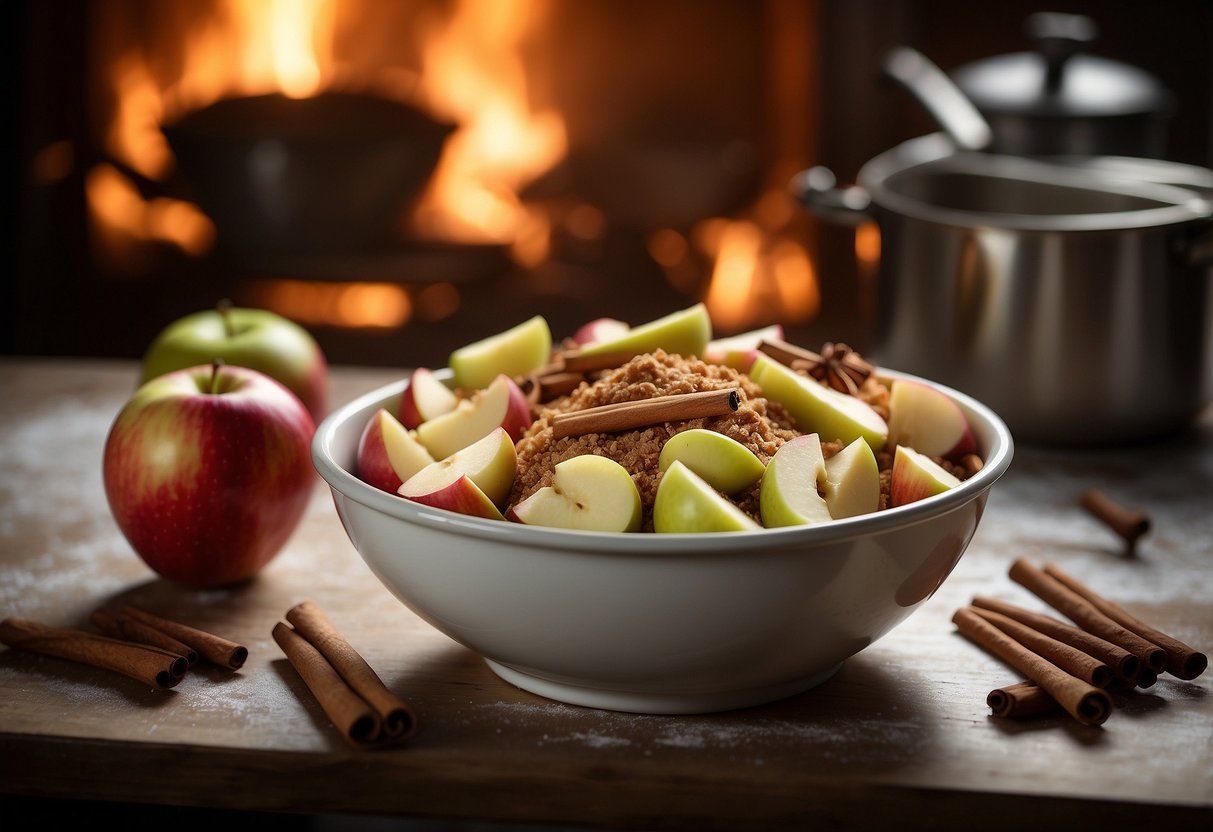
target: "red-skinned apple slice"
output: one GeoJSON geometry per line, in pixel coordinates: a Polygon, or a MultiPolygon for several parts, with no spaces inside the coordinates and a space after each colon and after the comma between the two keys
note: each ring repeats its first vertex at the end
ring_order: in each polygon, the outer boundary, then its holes
{"type": "Polygon", "coordinates": [[[624,321],[607,317],[593,319],[579,327],[572,336],[572,340],[578,345],[582,346],[600,341],[607,341],[621,337],[630,330],[630,325],[624,321]]]}
{"type": "Polygon", "coordinates": [[[815,434],[807,434],[795,438],[780,446],[768,464],[760,488],[760,514],[765,528],[823,523],[833,519],[825,499],[820,492],[826,481],[826,467],[819,436],[815,434]]]}
{"type": "Polygon", "coordinates": [[[823,490],[826,503],[833,518],[840,519],[875,512],[879,509],[880,487],[878,465],[870,446],[861,439],[856,439],[841,451],[825,461],[826,476],[823,490]]]}
{"type": "Polygon", "coordinates": [[[743,372],[748,372],[758,354],[758,346],[763,340],[772,341],[783,341],[785,336],[783,326],[777,324],[710,341],[705,349],[704,361],[725,365],[743,372]]]}
{"type": "Polygon", "coordinates": [[[402,483],[427,465],[435,461],[431,455],[401,423],[386,408],[380,408],[367,423],[360,438],[357,455],[358,475],[362,480],[375,487],[393,494],[397,493],[402,483]]]}
{"type": "Polygon", "coordinates": [[[423,468],[403,483],[398,490],[400,496],[424,504],[465,514],[496,519],[505,519],[497,507],[507,498],[518,469],[514,443],[503,428],[497,428],[488,435],[460,450],[423,468]]]}
{"type": "Polygon", "coordinates": [[[976,450],[976,441],[965,414],[956,403],[943,392],[917,381],[896,378],[892,385],[889,400],[889,443],[908,446],[923,454],[953,459],[976,450]]]}
{"type": "Polygon", "coordinates": [[[504,428],[511,440],[519,439],[533,421],[530,404],[516,383],[506,375],[498,375],[487,387],[469,399],[461,400],[453,411],[421,423],[416,430],[417,438],[436,460],[440,460],[477,441],[499,427],[504,428]]]}
{"type": "Polygon", "coordinates": [[[400,421],[406,429],[414,429],[424,422],[454,410],[458,403],[458,399],[455,393],[438,379],[429,368],[416,368],[410,375],[409,383],[402,393],[400,407],[400,421]]]}
{"type": "Polygon", "coordinates": [[[893,507],[909,504],[944,492],[960,484],[960,480],[926,455],[908,447],[898,445],[895,451],[890,484],[890,502],[893,507]]]}
{"type": "Polygon", "coordinates": [[[641,530],[642,504],[638,490],[631,476],[623,466],[609,458],[587,453],[556,463],[553,472],[553,484],[541,488],[511,508],[506,514],[507,518],[524,524],[573,529],[614,532],[635,532],[641,530]]]}

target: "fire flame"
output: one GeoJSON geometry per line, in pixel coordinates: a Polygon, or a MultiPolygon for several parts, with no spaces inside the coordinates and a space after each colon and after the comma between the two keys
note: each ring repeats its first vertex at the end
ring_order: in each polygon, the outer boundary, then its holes
{"type": "MultiPolygon", "coordinates": [[[[401,69],[388,51],[400,45],[384,38],[378,63],[365,53],[338,56],[337,47],[345,7],[332,0],[214,0],[202,14],[170,5],[148,9],[133,3],[127,13],[158,34],[153,41],[121,49],[110,61],[107,80],[114,105],[105,140],[107,154],[117,165],[99,164],[88,176],[87,195],[100,256],[120,261],[142,242],[168,243],[192,255],[205,254],[213,245],[216,229],[193,204],[166,197],[145,198],[122,169],[151,182],[163,182],[172,173],[174,159],[160,126],[223,98],[276,92],[302,99],[339,86],[362,86],[424,108],[437,118],[457,125],[414,217],[401,230],[426,240],[506,245],[519,263],[536,264],[549,256],[551,225],[544,213],[523,204],[519,191],[562,159],[567,147],[564,122],[556,112],[531,112],[521,46],[549,14],[547,4],[520,0],[460,0],[446,16],[420,16],[421,25],[399,27],[421,37],[416,75],[401,69]]],[[[327,300],[299,312],[311,321],[326,304],[332,309],[367,309],[371,305],[327,300]]],[[[406,10],[368,7],[358,14],[400,14],[406,10]]],[[[392,302],[396,322],[409,318],[397,299],[392,302]]],[[[366,326],[382,326],[385,321],[368,318],[366,326]]]]}

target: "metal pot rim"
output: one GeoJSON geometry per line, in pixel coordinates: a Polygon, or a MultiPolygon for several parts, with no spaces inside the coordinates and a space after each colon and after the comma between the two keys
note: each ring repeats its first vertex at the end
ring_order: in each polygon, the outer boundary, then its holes
{"type": "MultiPolygon", "coordinates": [[[[960,153],[944,133],[934,133],[909,140],[875,157],[863,165],[856,181],[867,192],[875,209],[944,225],[962,227],[989,227],[1020,231],[1053,232],[1084,231],[1118,231],[1157,228],[1213,218],[1213,194],[1201,192],[1199,188],[1154,182],[1116,182],[1114,189],[1157,201],[1160,206],[1128,211],[1115,211],[1081,214],[1030,214],[975,211],[944,207],[894,191],[885,185],[891,176],[936,162],[965,157],[965,163],[977,169],[996,160],[1032,164],[1030,160],[976,153],[960,153]]],[[[1176,164],[1180,171],[1199,171],[1213,176],[1213,171],[1176,164]]]]}

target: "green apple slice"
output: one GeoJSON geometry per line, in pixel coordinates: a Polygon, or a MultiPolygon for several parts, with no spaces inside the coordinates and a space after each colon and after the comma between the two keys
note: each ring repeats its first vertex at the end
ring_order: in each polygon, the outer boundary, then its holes
{"type": "Polygon", "coordinates": [[[749,376],[761,387],[768,398],[782,405],[795,421],[798,428],[804,432],[816,433],[828,440],[838,440],[848,444],[861,436],[875,452],[881,450],[887,441],[888,427],[883,418],[863,400],[837,391],[795,371],[762,353],[754,360],[749,376]]]}
{"type": "Polygon", "coordinates": [[[762,477],[765,467],[761,460],[748,448],[730,437],[718,432],[699,428],[680,432],[668,440],[662,448],[659,458],[659,469],[665,472],[675,460],[680,461],[706,481],[715,489],[730,495],[735,495],[756,482],[762,477]]]}
{"type": "Polygon", "coordinates": [[[831,515],[836,520],[878,511],[880,494],[879,468],[871,447],[862,438],[857,438],[841,451],[825,461],[826,476],[824,486],[824,497],[831,515]]]}
{"type": "Polygon", "coordinates": [[[759,525],[680,461],[675,460],[663,474],[656,493],[653,509],[654,531],[661,533],[699,533],[749,531],[761,529],[759,525]]]}
{"type": "Polygon", "coordinates": [[[598,355],[618,352],[641,354],[661,349],[668,353],[681,355],[685,358],[703,356],[712,334],[712,326],[706,305],[699,303],[693,306],[632,328],[622,335],[585,345],[579,352],[583,355],[598,355]]]}
{"type": "Polygon", "coordinates": [[[819,436],[814,433],[794,438],[780,447],[767,465],[760,490],[760,512],[764,527],[770,528],[820,523],[833,519],[825,499],[820,492],[826,482],[826,467],[819,436]]]}
{"type": "Polygon", "coordinates": [[[895,451],[890,484],[890,502],[892,506],[901,506],[942,493],[959,485],[960,480],[926,455],[900,444],[895,451]]]}
{"type": "Polygon", "coordinates": [[[512,378],[523,376],[548,362],[551,356],[552,338],[548,322],[541,316],[537,315],[511,328],[457,349],[449,357],[449,366],[453,372],[453,383],[458,389],[483,389],[500,373],[512,378]]]}
{"type": "Polygon", "coordinates": [[[530,525],[609,532],[635,532],[641,530],[642,504],[638,489],[629,472],[619,463],[609,458],[590,454],[584,454],[560,462],[553,468],[553,484],[539,489],[510,509],[506,518],[530,525]]]}

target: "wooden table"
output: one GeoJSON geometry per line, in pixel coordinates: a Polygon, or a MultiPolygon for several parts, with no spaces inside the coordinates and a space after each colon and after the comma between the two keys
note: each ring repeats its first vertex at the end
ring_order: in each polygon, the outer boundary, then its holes
{"type": "MultiPolygon", "coordinates": [[[[1053,561],[1164,630],[1207,651],[1213,643],[1213,412],[1194,431],[1165,442],[1123,449],[1063,453],[1020,447],[1010,472],[995,487],[975,540],[947,583],[899,628],[845,664],[836,677],[814,690],[769,706],[705,716],[646,716],[566,706],[521,691],[498,679],[479,658],[423,623],[379,585],[346,538],[320,479],[305,521],[285,550],[248,587],[193,592],[158,580],[133,553],[109,515],[101,483],[101,452],[108,427],[136,381],[132,363],[4,358],[0,362],[0,614],[87,628],[92,609],[122,598],[244,642],[251,656],[239,673],[197,667],[173,690],[159,693],[117,674],[7,649],[0,650],[0,793],[18,798],[77,798],[134,804],[349,816],[383,816],[647,829],[832,828],[1034,829],[1176,824],[1170,828],[1208,829],[1213,818],[1213,672],[1188,683],[1165,676],[1149,690],[1117,695],[1118,709],[1101,728],[1084,728],[1063,715],[1009,722],[992,717],[984,701],[989,689],[1017,680],[1017,674],[954,632],[950,614],[979,592],[1046,609],[1006,575],[1015,556],[1053,561]],[[421,731],[403,748],[362,752],[345,745],[273,641],[270,630],[289,607],[306,598],[316,602],[392,688],[412,702],[421,731]],[[1075,507],[1076,495],[1090,485],[1150,512],[1155,525],[1131,558],[1106,527],[1075,507]]],[[[333,372],[332,395],[337,404],[398,377],[395,371],[340,367],[333,372]]]]}

